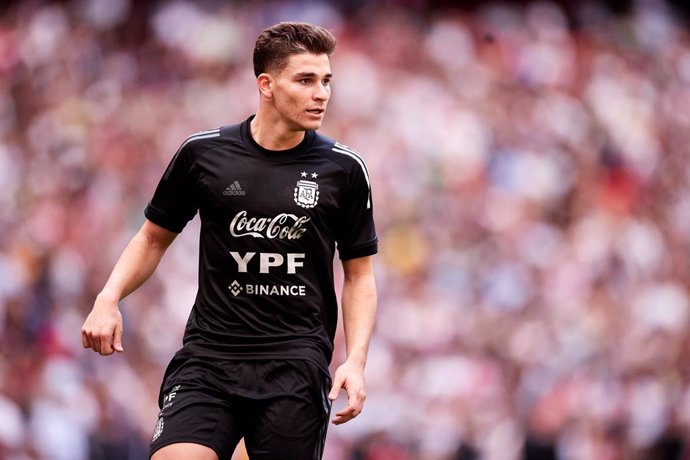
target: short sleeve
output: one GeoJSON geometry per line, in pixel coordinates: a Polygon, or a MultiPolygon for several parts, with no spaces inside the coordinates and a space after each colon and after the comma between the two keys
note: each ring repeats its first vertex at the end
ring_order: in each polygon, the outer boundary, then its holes
{"type": "Polygon", "coordinates": [[[340,207],[339,227],[336,233],[336,238],[340,259],[345,260],[372,255],[378,251],[378,239],[376,233],[373,212],[373,205],[369,175],[363,160],[358,154],[352,156],[354,161],[351,165],[347,188],[344,194],[340,207]]]}
{"type": "Polygon", "coordinates": [[[145,210],[145,217],[156,224],[173,232],[180,233],[186,225],[195,215],[199,207],[198,200],[198,193],[193,172],[194,156],[194,144],[188,139],[176,153],[169,164],[145,210]]]}

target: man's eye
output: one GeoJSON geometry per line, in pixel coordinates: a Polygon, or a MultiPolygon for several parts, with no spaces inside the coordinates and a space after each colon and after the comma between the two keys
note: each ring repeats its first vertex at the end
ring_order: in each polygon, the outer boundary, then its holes
{"type": "Polygon", "coordinates": [[[310,80],[308,79],[302,79],[298,81],[302,84],[306,84],[305,85],[310,83],[310,80]]]}

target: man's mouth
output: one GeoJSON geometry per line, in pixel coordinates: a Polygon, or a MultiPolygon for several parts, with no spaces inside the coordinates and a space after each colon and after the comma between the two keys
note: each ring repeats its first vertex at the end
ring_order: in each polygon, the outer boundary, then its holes
{"type": "Polygon", "coordinates": [[[309,109],[306,111],[312,114],[319,115],[323,113],[324,113],[324,109],[320,109],[321,108],[317,109],[309,109]]]}

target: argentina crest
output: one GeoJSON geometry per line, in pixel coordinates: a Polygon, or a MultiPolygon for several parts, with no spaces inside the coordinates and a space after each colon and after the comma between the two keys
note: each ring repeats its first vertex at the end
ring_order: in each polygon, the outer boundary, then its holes
{"type": "MultiPolygon", "coordinates": [[[[294,200],[296,204],[304,208],[312,208],[317,204],[319,196],[318,185],[315,181],[305,180],[298,180],[294,192],[294,200]]],[[[311,173],[311,178],[315,179],[319,175],[315,173],[311,173]]],[[[307,173],[302,171],[301,176],[303,177],[307,177],[307,173]]]]}

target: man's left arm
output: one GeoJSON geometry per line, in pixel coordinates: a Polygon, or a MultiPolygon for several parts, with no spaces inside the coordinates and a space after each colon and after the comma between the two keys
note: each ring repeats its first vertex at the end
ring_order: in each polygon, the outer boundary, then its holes
{"type": "Polygon", "coordinates": [[[329,400],[336,400],[341,388],[345,389],[348,399],[348,403],[346,407],[336,413],[332,421],[337,425],[344,423],[355,417],[362,411],[365,399],[364,370],[366,362],[370,340],[374,326],[376,311],[377,299],[372,256],[343,260],[344,280],[342,295],[342,309],[347,355],[346,361],[336,369],[334,377],[333,386],[329,395],[329,400]]]}

